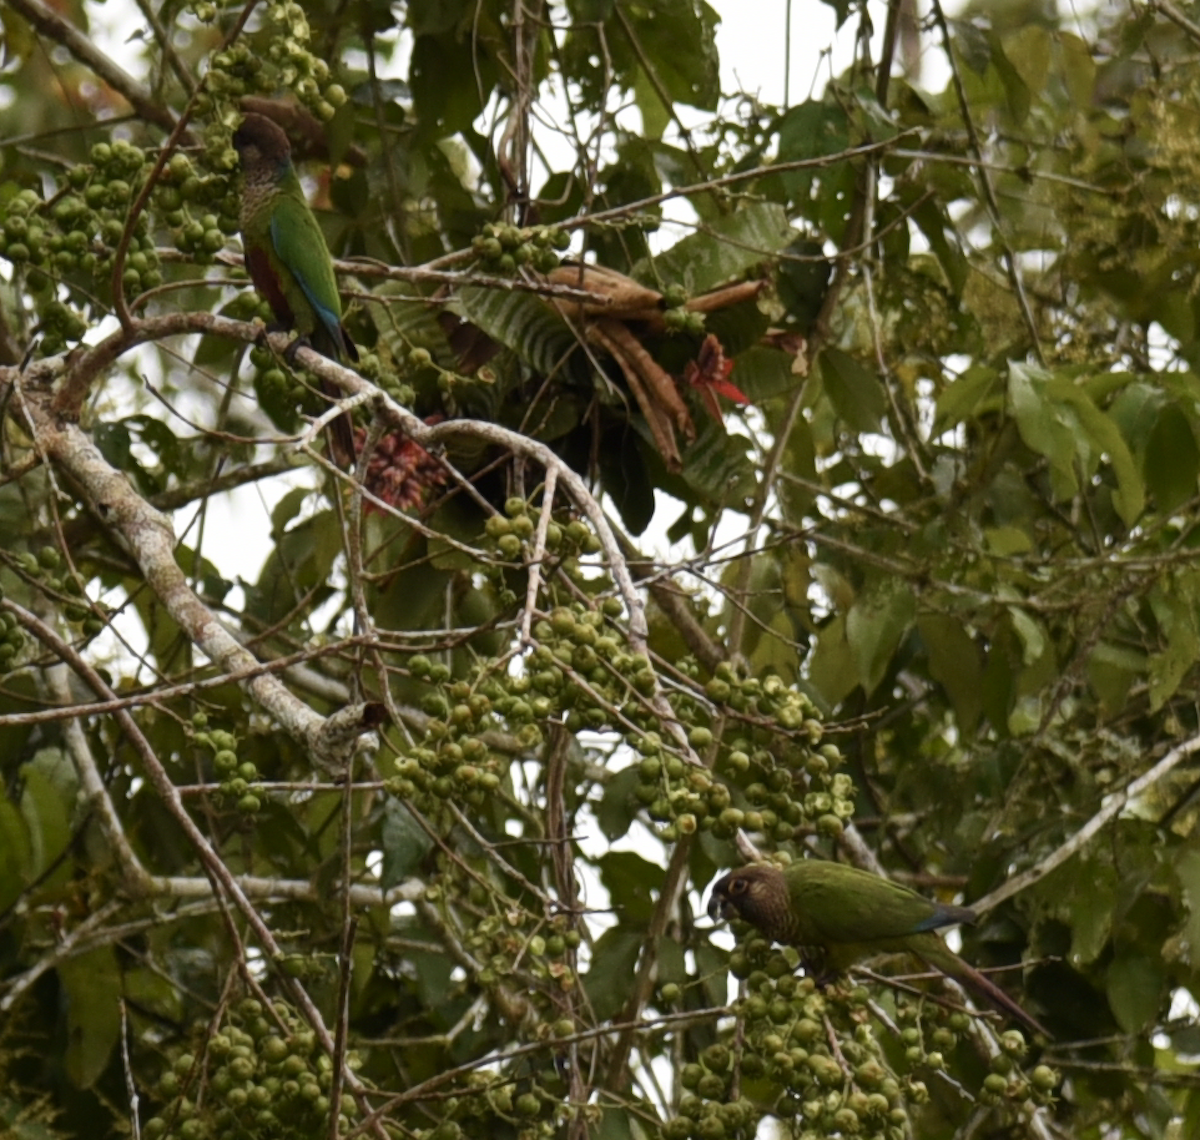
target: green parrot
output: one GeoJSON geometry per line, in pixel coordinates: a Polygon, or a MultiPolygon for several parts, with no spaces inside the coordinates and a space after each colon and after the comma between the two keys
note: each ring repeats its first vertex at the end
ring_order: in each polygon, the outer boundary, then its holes
{"type": "MultiPolygon", "coordinates": [[[[329,251],[321,230],[308,205],[293,164],[287,135],[276,123],[261,114],[247,113],[233,137],[244,175],[240,221],[246,265],[256,289],[268,303],[280,330],[295,329],[299,335],[289,352],[304,342],[334,361],[358,360],[357,349],[342,323],[342,308],[329,251]]],[[[345,468],[355,461],[352,424],[348,415],[339,417],[330,425],[333,459],[345,468]]],[[[335,399],[341,394],[323,381],[321,391],[335,399]]]]}
{"type": "Polygon", "coordinates": [[[841,972],[862,959],[881,953],[908,953],[968,987],[1036,1033],[1051,1038],[1047,1030],[995,984],[956,955],[934,931],[940,927],[977,921],[973,910],[936,903],[899,884],[847,865],[805,858],[783,869],[764,863],[748,865],[724,876],[713,885],[708,910],[711,918],[741,918],[775,942],[802,948],[819,948],[826,971],[841,972]]]}

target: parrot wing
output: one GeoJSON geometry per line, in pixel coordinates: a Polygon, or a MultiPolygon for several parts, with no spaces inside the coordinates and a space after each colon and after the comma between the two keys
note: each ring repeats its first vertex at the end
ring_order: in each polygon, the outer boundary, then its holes
{"type": "Polygon", "coordinates": [[[331,260],[324,237],[313,215],[304,202],[289,195],[280,195],[273,209],[270,226],[271,241],[276,255],[293,276],[316,313],[318,319],[334,345],[342,346],[346,339],[341,328],[340,303],[331,260]]]}
{"type": "Polygon", "coordinates": [[[797,914],[799,928],[812,943],[832,947],[841,944],[861,944],[906,938],[916,933],[972,918],[971,912],[955,908],[944,908],[901,885],[874,875],[836,864],[823,864],[808,873],[789,878],[790,901],[797,914]]]}

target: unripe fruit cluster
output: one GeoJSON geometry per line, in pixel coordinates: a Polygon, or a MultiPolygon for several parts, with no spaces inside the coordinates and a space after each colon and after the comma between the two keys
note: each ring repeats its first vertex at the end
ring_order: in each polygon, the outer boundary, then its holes
{"type": "MultiPolygon", "coordinates": [[[[578,985],[570,954],[580,945],[581,935],[563,916],[556,916],[548,925],[532,913],[513,906],[511,899],[493,896],[491,907],[493,911],[473,926],[464,936],[465,944],[481,967],[473,980],[483,988],[490,989],[502,983],[517,986],[539,1014],[555,1020],[544,1027],[547,1034],[563,1038],[578,1030],[570,1019],[557,1017],[561,995],[578,985]],[[519,962],[519,976],[514,970],[519,962]]],[[[476,882],[472,887],[461,886],[472,898],[473,905],[481,908],[488,905],[485,890],[476,882]]]]}
{"type": "Polygon", "coordinates": [[[558,267],[559,261],[558,252],[567,249],[570,244],[570,235],[565,231],[553,227],[539,226],[520,228],[509,224],[487,223],[472,242],[473,252],[479,257],[482,268],[499,274],[512,274],[520,267],[527,265],[540,272],[547,273],[558,267]]]}
{"type": "Polygon", "coordinates": [[[501,680],[480,670],[471,679],[450,680],[449,668],[419,653],[408,660],[410,676],[431,686],[420,703],[428,718],[424,738],[396,761],[394,775],[386,782],[390,793],[412,801],[424,810],[434,811],[439,802],[449,799],[479,807],[500,788],[509,759],[493,751],[480,735],[496,725],[492,704],[504,696],[501,680]]]}
{"type": "Polygon", "coordinates": [[[255,370],[253,384],[258,403],[276,428],[283,432],[295,432],[299,426],[299,408],[315,414],[318,410],[318,397],[304,386],[298,376],[282,367],[281,362],[269,348],[256,344],[249,353],[251,363],[255,370]]]}
{"type": "MultiPolygon", "coordinates": [[[[638,766],[639,782],[635,794],[653,820],[667,823],[665,838],[709,829],[717,838],[730,839],[739,829],[762,834],[779,843],[791,841],[799,829],[836,838],[854,811],[854,786],[849,776],[835,771],[843,761],[837,746],[821,743],[823,729],[817,709],[807,697],[775,676],[742,678],[725,662],[703,688],[709,702],[736,711],[743,734],[719,742],[713,772],[690,765],[669,749],[659,733],[652,731],[628,741],[643,757],[638,766]]],[[[672,701],[677,714],[689,727],[688,743],[704,758],[714,744],[713,732],[705,723],[711,713],[704,703],[681,694],[672,701]]],[[[679,662],[679,671],[698,679],[701,673],[693,660],[679,662]]]]}
{"type": "Polygon", "coordinates": [[[617,710],[640,721],[650,715],[642,705],[632,699],[635,692],[652,691],[655,682],[645,655],[630,653],[623,633],[610,621],[622,611],[616,598],[605,598],[596,609],[579,600],[555,607],[548,615],[534,623],[533,632],[537,645],[526,661],[526,673],[515,681],[514,694],[529,705],[533,716],[539,719],[563,715],[569,731],[600,730],[613,726],[617,710]]]}
{"type": "Polygon", "coordinates": [[[445,1115],[441,1122],[424,1130],[404,1133],[416,1140],[467,1140],[474,1137],[493,1136],[516,1136],[518,1140],[547,1140],[561,1133],[565,1107],[560,1097],[540,1088],[525,1077],[519,1081],[506,1080],[498,1074],[478,1072],[466,1075],[464,1081],[467,1091],[444,1102],[445,1115]]]}
{"type": "MultiPolygon", "coordinates": [[[[485,536],[493,545],[500,557],[510,562],[519,562],[532,542],[541,518],[541,511],[518,497],[512,497],[505,502],[504,513],[490,516],[485,525],[485,536]]],[[[563,524],[554,519],[548,524],[545,542],[546,551],[560,559],[560,564],[572,580],[582,583],[585,579],[581,576],[578,561],[579,554],[594,554],[600,550],[599,540],[585,522],[576,519],[563,524]]],[[[594,589],[597,579],[589,579],[589,583],[594,589]]]]}
{"type": "Polygon", "coordinates": [[[237,753],[237,738],[232,734],[220,729],[207,729],[207,714],[197,713],[192,717],[193,741],[198,746],[211,749],[213,753],[212,763],[214,772],[220,783],[219,791],[222,796],[235,802],[238,811],[246,815],[255,815],[261,808],[260,790],[253,787],[259,779],[259,773],[254,762],[240,760],[237,753]]]}
{"type": "MultiPolygon", "coordinates": [[[[0,254],[19,267],[27,267],[27,291],[34,300],[42,333],[39,351],[46,356],[62,353],[68,344],[80,339],[88,327],[84,316],[65,305],[57,295],[55,280],[85,278],[89,291],[103,294],[110,281],[115,251],[122,238],[147,158],[142,150],[123,140],[95,144],[91,152],[91,163],[72,166],[54,197],[44,202],[32,188],[18,192],[0,208],[0,254]]],[[[162,283],[158,258],[144,213],[137,220],[127,243],[121,286],[127,295],[133,296],[162,283]]]]}
{"type": "MultiPolygon", "coordinates": [[[[250,37],[223,48],[212,57],[205,90],[196,97],[194,107],[197,118],[221,118],[220,107],[235,105],[245,95],[273,95],[282,89],[287,90],[324,122],[331,120],[348,97],[341,85],[332,82],[329,65],[309,50],[310,30],[303,6],[290,0],[277,0],[267,6],[261,28],[250,37]]],[[[197,6],[197,18],[212,18],[209,7],[197,6]]]]}
{"type": "Polygon", "coordinates": [[[0,675],[14,668],[25,645],[25,635],[17,623],[16,618],[10,612],[0,612],[0,675]]]}
{"type": "Polygon", "coordinates": [[[703,313],[687,310],[686,305],[688,294],[685,288],[679,284],[673,284],[663,289],[662,295],[664,308],[663,321],[668,330],[699,334],[705,332],[705,318],[703,313]]]}
{"type": "MultiPolygon", "coordinates": [[[[32,580],[55,605],[59,606],[64,617],[70,622],[80,624],[85,635],[94,636],[103,630],[107,623],[98,611],[101,607],[89,605],[85,596],[83,584],[77,575],[65,572],[63,557],[55,547],[47,545],[40,548],[37,552],[25,551],[15,557],[14,565],[26,579],[32,580]]],[[[23,643],[23,633],[14,626],[8,633],[11,652],[4,649],[4,637],[0,634],[0,669],[7,668],[23,643]]]]}
{"type": "MultiPolygon", "coordinates": [[[[328,1057],[317,1049],[316,1035],[285,1003],[275,1002],[273,1018],[256,998],[242,1000],[224,1026],[207,1040],[203,1056],[181,1053],[159,1079],[157,1091],[162,1104],[141,1130],[145,1140],[207,1140],[232,1135],[251,1140],[289,1135],[322,1135],[330,1114],[329,1092],[332,1084],[332,1065],[328,1057]],[[203,1087],[203,1100],[194,1095],[203,1087]]],[[[343,1095],[339,1109],[339,1131],[348,1131],[360,1115],[353,1097],[343,1095]]],[[[347,1063],[357,1068],[357,1059],[351,1054],[347,1063]]]]}
{"type": "MultiPolygon", "coordinates": [[[[796,977],[798,958],[794,950],[779,950],[754,933],[731,955],[731,972],[746,982],[739,1008],[745,1025],[740,1063],[743,1078],[766,1080],[779,1087],[778,1115],[795,1114],[816,1136],[859,1135],[889,1140],[900,1140],[909,1133],[907,1102],[920,1101],[925,1091],[922,1083],[895,1075],[871,1026],[862,1019],[870,996],[864,987],[819,989],[811,977],[796,977]],[[848,1028],[839,1037],[840,1059],[832,1052],[825,1021],[848,1028]]],[[[718,1091],[716,1081],[690,1067],[683,1072],[684,1082],[702,1102],[718,1091]]],[[[712,1047],[700,1056],[704,1069],[721,1072],[725,1054],[712,1047]]]]}
{"type": "Polygon", "coordinates": [[[239,227],[231,172],[236,165],[236,153],[229,146],[227,136],[222,133],[216,143],[211,136],[203,157],[205,165],[212,173],[199,172],[188,155],[181,153],[172,155],[155,186],[153,201],[167,225],[171,227],[176,248],[200,264],[209,264],[239,227]]]}
{"type": "Polygon", "coordinates": [[[1027,1073],[1019,1063],[1028,1050],[1023,1033],[1017,1030],[1009,1030],[999,1036],[1000,1052],[990,1059],[990,1072],[983,1080],[979,1095],[980,1101],[985,1104],[996,1105],[1006,1101],[1021,1104],[1029,1101],[1042,1106],[1053,1103],[1053,1092],[1060,1082],[1060,1075],[1049,1066],[1040,1063],[1027,1073]]]}

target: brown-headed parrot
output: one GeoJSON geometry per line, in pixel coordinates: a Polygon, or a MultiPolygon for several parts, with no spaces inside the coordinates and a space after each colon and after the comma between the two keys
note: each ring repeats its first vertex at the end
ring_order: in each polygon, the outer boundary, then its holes
{"type": "Polygon", "coordinates": [[[847,865],[814,859],[801,859],[783,869],[767,863],[751,864],[725,875],[713,885],[708,911],[712,918],[740,918],[777,943],[820,950],[825,971],[839,972],[870,956],[883,953],[909,953],[971,989],[1033,1031],[1050,1038],[1048,1031],[993,982],[957,956],[934,931],[938,928],[977,920],[970,909],[940,904],[894,882],[847,865]]]}
{"type": "MultiPolygon", "coordinates": [[[[307,341],[315,350],[336,361],[358,360],[358,351],[342,323],[342,308],[329,251],[321,230],[310,209],[292,161],[288,136],[274,121],[262,115],[248,112],[233,136],[244,176],[240,223],[247,269],[258,292],[268,303],[280,329],[298,331],[297,344],[307,341]]],[[[353,463],[355,454],[352,425],[348,415],[339,417],[332,423],[332,449],[334,460],[344,467],[353,463]]],[[[340,394],[323,381],[321,390],[335,399],[340,394]]]]}

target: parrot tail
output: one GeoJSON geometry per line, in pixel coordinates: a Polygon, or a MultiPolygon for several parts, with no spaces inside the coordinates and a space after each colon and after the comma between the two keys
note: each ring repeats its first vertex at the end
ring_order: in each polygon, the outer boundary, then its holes
{"type": "Polygon", "coordinates": [[[947,960],[943,961],[937,956],[927,957],[921,953],[929,965],[969,987],[996,1008],[1006,1013],[1035,1034],[1039,1034],[1048,1040],[1053,1040],[1053,1035],[1003,990],[987,977],[951,952],[947,950],[947,960]]]}

